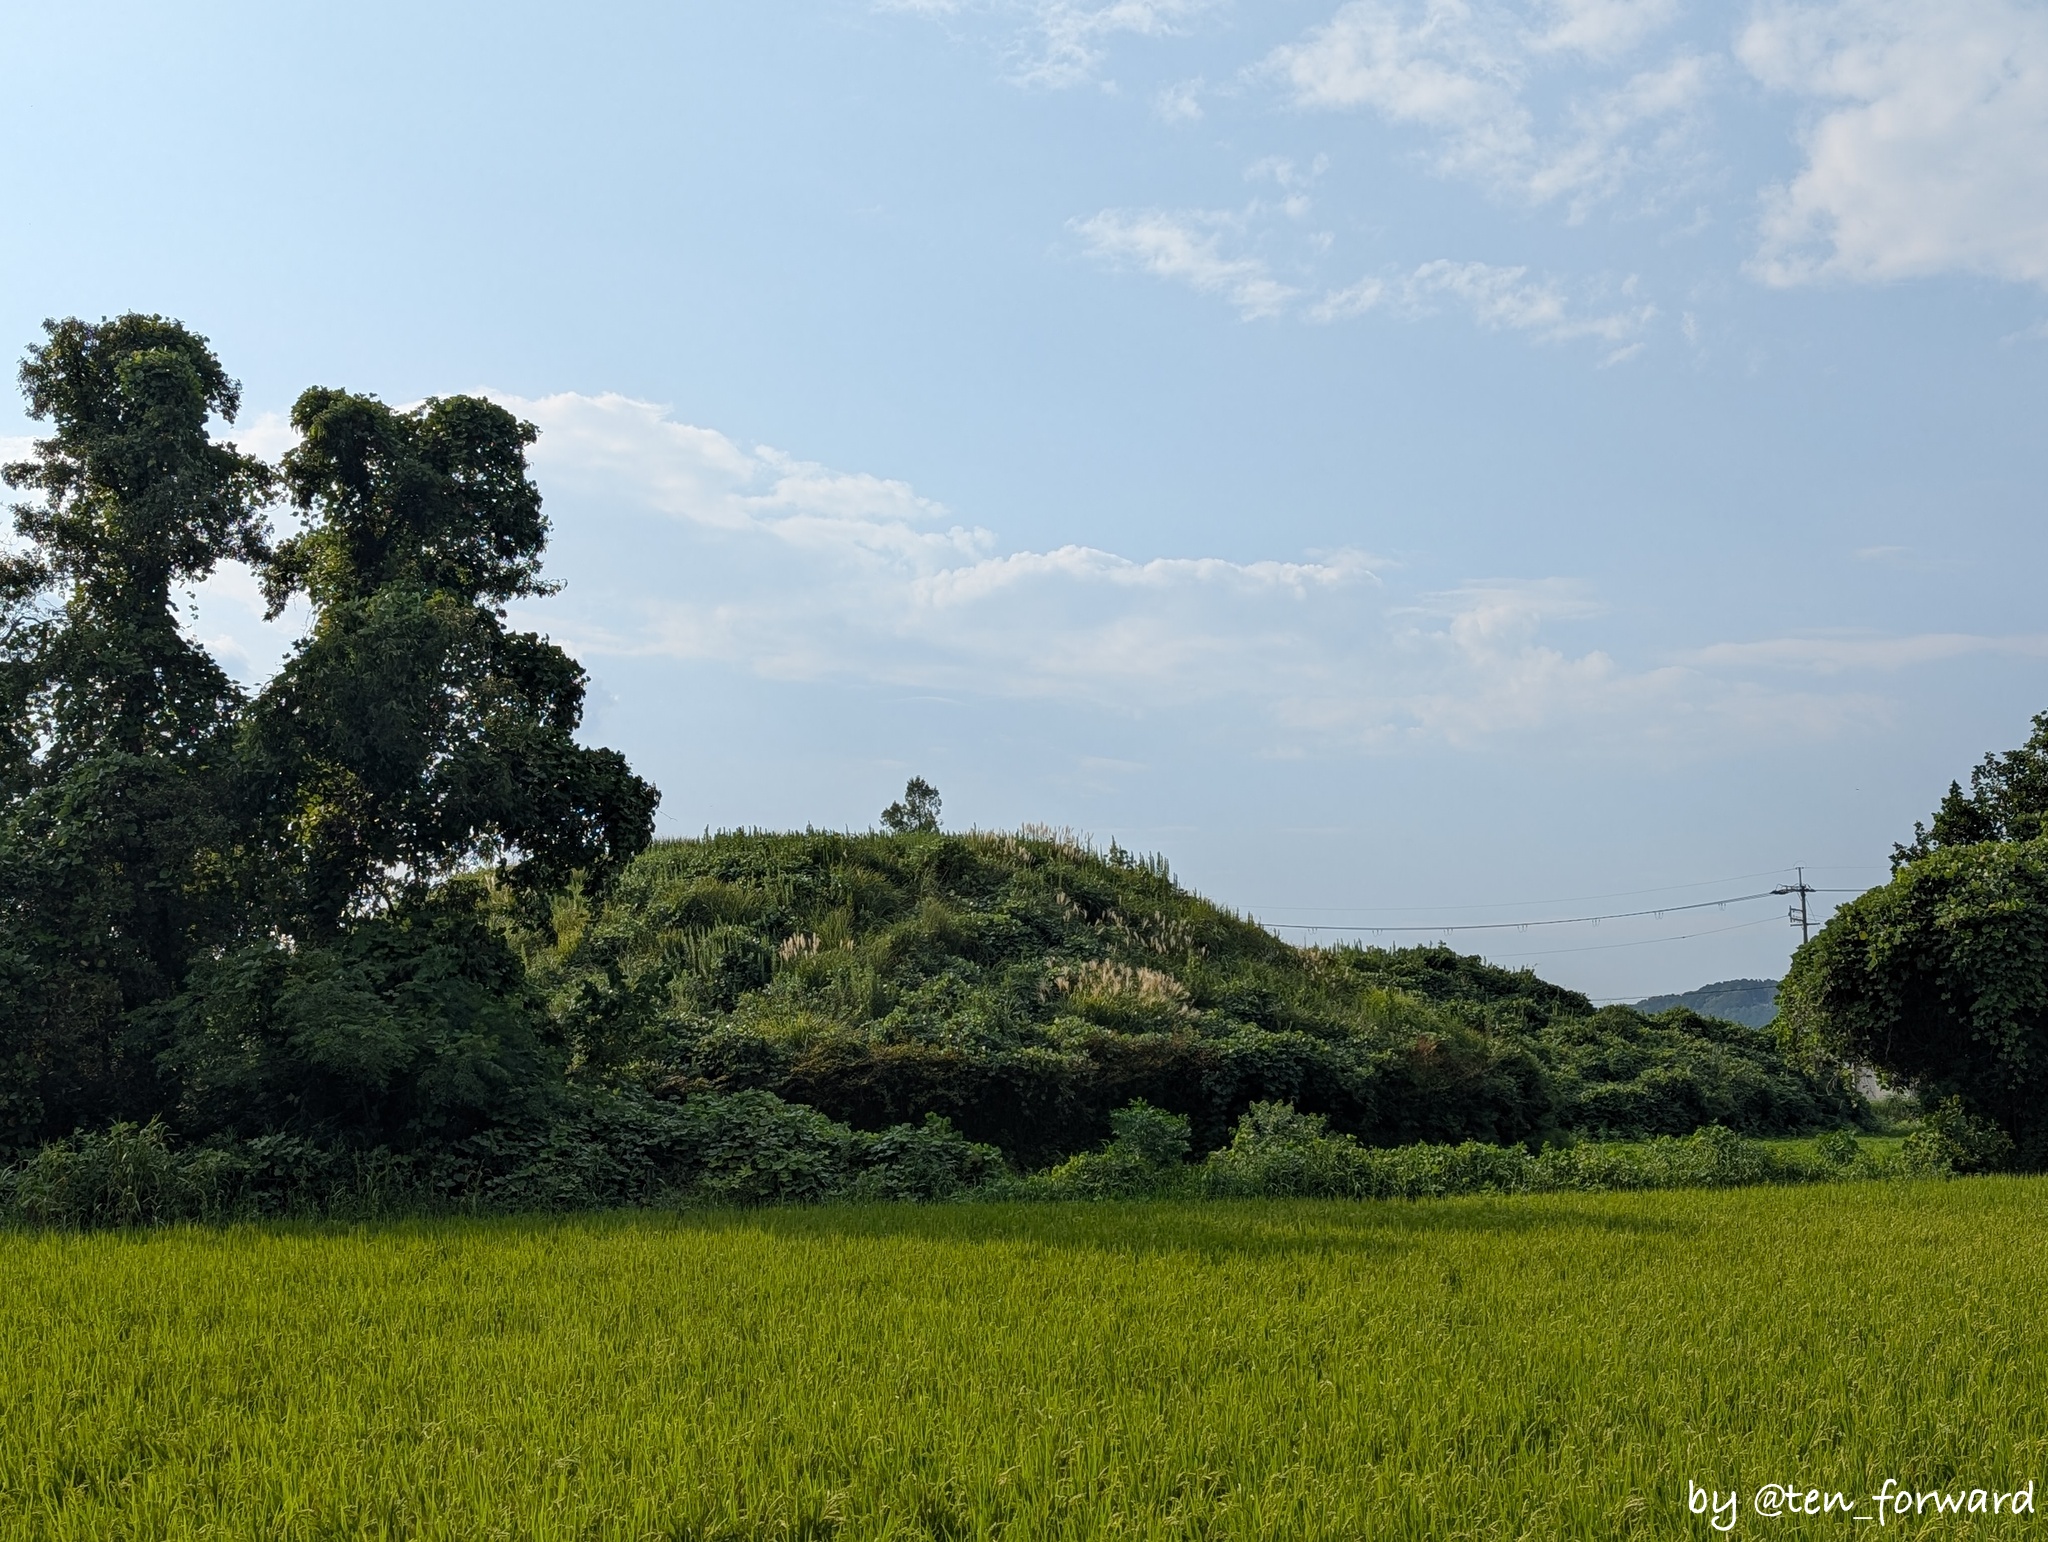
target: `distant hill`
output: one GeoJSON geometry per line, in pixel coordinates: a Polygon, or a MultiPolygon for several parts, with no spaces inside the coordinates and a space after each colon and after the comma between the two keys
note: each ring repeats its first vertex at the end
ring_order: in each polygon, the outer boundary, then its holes
{"type": "Polygon", "coordinates": [[[1778,982],[1773,980],[1737,979],[1709,984],[1686,993],[1651,997],[1636,1003],[1637,1010],[1647,1013],[1658,1013],[1673,1007],[1684,1007],[1700,1014],[1760,1028],[1769,1024],[1776,1014],[1775,1000],[1778,982]]]}

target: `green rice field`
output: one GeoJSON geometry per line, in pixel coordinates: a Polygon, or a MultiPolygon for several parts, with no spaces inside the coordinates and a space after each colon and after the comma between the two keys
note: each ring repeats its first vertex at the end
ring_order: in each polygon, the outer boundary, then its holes
{"type": "Polygon", "coordinates": [[[1717,1536],[1692,1489],[1740,1498],[1719,1520],[1740,1536],[2023,1536],[2042,1530],[2039,1516],[1872,1510],[1879,1487],[2000,1495],[2048,1479],[2048,1180],[1997,1179],[1429,1202],[891,1206],[0,1237],[0,1538],[1532,1538],[1717,1536]],[[1866,1518],[1758,1514],[1754,1495],[1767,1482],[1839,1494],[1866,1518]]]}

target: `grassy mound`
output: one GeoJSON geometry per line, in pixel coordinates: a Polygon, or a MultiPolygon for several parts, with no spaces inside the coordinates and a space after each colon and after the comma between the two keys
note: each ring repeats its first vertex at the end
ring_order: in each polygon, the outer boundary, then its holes
{"type": "Polygon", "coordinates": [[[1041,829],[1015,834],[728,834],[655,846],[602,904],[571,897],[558,905],[554,935],[519,934],[529,971],[569,1040],[575,1079],[677,1101],[700,1091],[764,1090],[864,1131],[916,1123],[934,1113],[1025,1167],[1040,1167],[1102,1143],[1113,1112],[1138,1099],[1188,1118],[1196,1154],[1222,1146],[1253,1103],[1287,1103],[1370,1145],[1683,1135],[1712,1122],[1757,1137],[1828,1128],[1854,1116],[1854,1095],[1788,1065],[1765,1033],[1678,1010],[1651,1017],[1444,949],[1299,948],[1177,886],[1164,864],[1041,829]]]}

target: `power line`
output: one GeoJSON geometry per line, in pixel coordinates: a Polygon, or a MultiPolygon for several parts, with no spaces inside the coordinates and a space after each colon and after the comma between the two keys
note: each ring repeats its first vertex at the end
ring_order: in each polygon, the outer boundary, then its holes
{"type": "Polygon", "coordinates": [[[1617,943],[1587,945],[1510,955],[1490,955],[1500,959],[1515,959],[1552,956],[1583,951],[1601,951],[1619,948],[1653,945],[1727,933],[1772,924],[1768,917],[1763,920],[1741,923],[1732,926],[1676,936],[1633,940],[1617,943]]]}
{"type": "Polygon", "coordinates": [[[1785,869],[1769,869],[1716,879],[1644,888],[1538,900],[1505,902],[1476,906],[1464,902],[1456,905],[1364,907],[1274,905],[1249,907],[1256,911],[1311,911],[1325,913],[1381,914],[1390,913],[1414,914],[1420,911],[1483,908],[1503,909],[1574,903],[1610,898],[1625,897],[1713,886],[1782,874],[1785,869]]]}
{"type": "Polygon", "coordinates": [[[1598,923],[1603,921],[1652,917],[1695,910],[1718,909],[1729,905],[1778,896],[1788,891],[1784,887],[1720,899],[1659,907],[1637,911],[1586,916],[1509,921],[1458,923],[1429,926],[1353,925],[1266,922],[1269,927],[1317,932],[1326,931],[1382,933],[1418,933],[1441,935],[1462,931],[1523,930],[1539,927],[1598,923]]]}

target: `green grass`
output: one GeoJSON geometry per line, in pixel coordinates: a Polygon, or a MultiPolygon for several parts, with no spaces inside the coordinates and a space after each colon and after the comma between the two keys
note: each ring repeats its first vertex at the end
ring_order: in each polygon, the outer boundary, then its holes
{"type": "MultiPolygon", "coordinates": [[[[1485,1537],[1709,1536],[1684,1507],[1688,1479],[1745,1495],[1737,1535],[1854,1536],[1877,1527],[1749,1516],[1749,1494],[1766,1479],[1866,1494],[1888,1475],[1913,1486],[2013,1487],[2048,1473],[2048,1180],[1982,1180],[1424,1202],[891,1207],[0,1237],[0,1535],[8,1538],[1485,1537]]],[[[1895,1521],[1883,1536],[2033,1535],[2039,1517],[1987,1524],[1895,1521]]]]}

